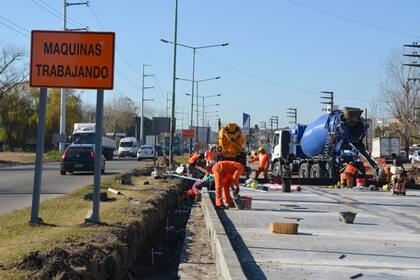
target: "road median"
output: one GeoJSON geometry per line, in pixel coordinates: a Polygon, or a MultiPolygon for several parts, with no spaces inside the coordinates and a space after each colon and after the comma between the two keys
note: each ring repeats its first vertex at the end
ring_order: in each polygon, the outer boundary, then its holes
{"type": "Polygon", "coordinates": [[[40,216],[45,223],[40,226],[30,226],[28,222],[30,215],[30,208],[15,211],[0,217],[0,279],[50,279],[56,277],[60,279],[77,279],[88,276],[92,279],[117,279],[126,277],[129,269],[143,252],[149,252],[148,245],[165,222],[169,212],[177,206],[177,192],[176,181],[170,181],[158,180],[146,175],[150,170],[140,169],[104,180],[101,186],[101,192],[106,192],[108,188],[120,191],[119,195],[108,192],[106,198],[101,203],[101,225],[84,225],[84,218],[92,206],[91,196],[92,186],[86,186],[64,196],[44,201],[41,205],[40,216]]]}

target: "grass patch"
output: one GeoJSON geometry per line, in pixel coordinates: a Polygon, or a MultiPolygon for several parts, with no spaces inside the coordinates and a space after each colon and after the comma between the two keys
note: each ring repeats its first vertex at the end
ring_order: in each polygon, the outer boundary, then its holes
{"type": "Polygon", "coordinates": [[[42,202],[40,208],[40,216],[46,225],[34,227],[28,224],[30,217],[30,208],[15,211],[0,217],[0,279],[24,279],[30,271],[22,271],[8,266],[18,263],[26,255],[35,250],[45,252],[57,246],[65,246],[66,239],[71,238],[72,242],[87,242],[93,239],[95,234],[111,230],[110,225],[117,222],[124,223],[139,219],[140,217],[123,210],[142,207],[146,210],[151,204],[146,204],[134,206],[128,203],[128,198],[130,197],[143,203],[166,191],[168,187],[149,177],[136,177],[131,186],[121,185],[112,179],[107,179],[102,182],[101,191],[105,191],[109,187],[120,190],[125,195],[119,196],[108,193],[109,197],[117,198],[115,201],[101,202],[100,217],[102,225],[87,226],[83,225],[86,214],[92,207],[92,202],[84,200],[84,196],[92,192],[92,186],[86,186],[67,195],[42,202]],[[144,186],[144,180],[150,181],[150,185],[144,186]]]}
{"type": "Polygon", "coordinates": [[[45,153],[44,154],[44,161],[47,162],[55,161],[59,161],[63,153],[61,151],[57,150],[52,150],[45,153]]]}
{"type": "Polygon", "coordinates": [[[179,156],[174,156],[174,160],[182,164],[186,164],[189,158],[189,156],[187,155],[183,155],[179,156]]]}
{"type": "MultiPolygon", "coordinates": [[[[21,152],[0,152],[0,161],[1,161],[14,164],[30,164],[35,162],[35,153],[21,152]]],[[[63,153],[57,150],[52,150],[45,153],[44,154],[44,162],[52,162],[60,160],[61,157],[63,153]]]]}

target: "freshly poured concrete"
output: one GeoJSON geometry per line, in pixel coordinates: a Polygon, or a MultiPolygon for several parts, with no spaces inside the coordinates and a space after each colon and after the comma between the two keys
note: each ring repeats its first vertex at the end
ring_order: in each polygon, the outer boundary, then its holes
{"type": "Polygon", "coordinates": [[[244,195],[253,196],[253,206],[251,210],[230,209],[218,212],[248,279],[347,279],[359,273],[363,274],[359,279],[420,279],[420,191],[408,191],[406,197],[393,197],[387,192],[382,192],[343,190],[332,190],[316,187],[303,187],[303,191],[290,193],[274,192],[265,193],[246,191],[240,191],[244,195]],[[299,235],[270,234],[268,228],[270,222],[299,222],[299,235]],[[354,224],[344,224],[338,221],[338,211],[347,211],[358,212],[354,224]]]}

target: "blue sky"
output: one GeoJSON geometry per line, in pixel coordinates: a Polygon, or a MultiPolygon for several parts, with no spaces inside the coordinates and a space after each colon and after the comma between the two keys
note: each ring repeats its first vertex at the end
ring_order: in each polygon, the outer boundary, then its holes
{"type": "MultiPolygon", "coordinates": [[[[179,0],[178,42],[195,46],[230,42],[228,47],[201,50],[197,56],[196,79],[203,79],[221,75],[222,79],[200,83],[200,95],[206,95],[222,93],[221,97],[208,99],[208,104],[220,103],[219,110],[223,122],[241,122],[242,112],[250,113],[252,125],[269,119],[273,115],[279,115],[281,126],[287,124],[286,107],[298,107],[299,122],[309,122],[321,114],[319,90],[332,90],[336,92],[336,101],[341,106],[369,107],[371,102],[378,94],[380,80],[385,78],[381,67],[392,51],[420,38],[418,10],[419,1],[371,0],[340,1],[320,0],[262,0],[258,1],[242,0],[217,0],[205,1],[179,0]]],[[[147,96],[156,100],[148,104],[164,112],[166,93],[171,91],[172,61],[172,46],[160,42],[160,38],[173,39],[173,19],[174,1],[164,0],[113,1],[109,0],[91,0],[91,7],[77,6],[68,8],[70,27],[79,27],[76,22],[89,27],[93,31],[115,31],[117,40],[115,91],[106,92],[106,100],[119,95],[128,96],[138,103],[140,96],[141,63],[152,64],[147,70],[157,76],[147,79],[147,86],[155,86],[155,90],[149,90],[147,96]]],[[[29,36],[28,32],[10,24],[5,19],[10,20],[24,29],[62,29],[63,23],[59,16],[52,15],[50,7],[61,13],[63,0],[2,0],[0,17],[0,45],[10,44],[26,48],[29,54],[29,38],[7,28],[1,24],[6,23],[29,36]]],[[[191,79],[192,50],[178,48],[177,76],[191,79]]],[[[190,83],[178,81],[176,102],[179,110],[190,111],[190,99],[184,94],[191,91],[190,83]]],[[[85,102],[95,102],[95,94],[91,91],[83,91],[82,96],[85,102]]],[[[206,111],[214,111],[217,107],[209,107],[206,111]]]]}

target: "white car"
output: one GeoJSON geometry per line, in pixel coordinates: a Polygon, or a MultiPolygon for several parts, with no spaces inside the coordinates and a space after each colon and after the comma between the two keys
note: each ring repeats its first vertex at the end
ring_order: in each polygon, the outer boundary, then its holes
{"type": "Polygon", "coordinates": [[[411,163],[413,163],[420,162],[420,150],[417,150],[413,152],[411,156],[411,163]]]}
{"type": "Polygon", "coordinates": [[[155,147],[152,145],[143,145],[138,149],[137,154],[137,160],[139,161],[145,159],[154,159],[155,157],[155,147]]]}

